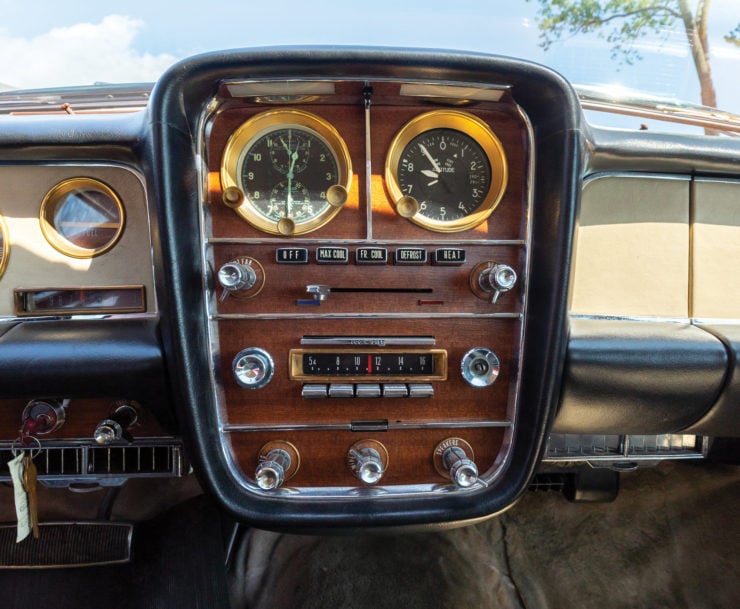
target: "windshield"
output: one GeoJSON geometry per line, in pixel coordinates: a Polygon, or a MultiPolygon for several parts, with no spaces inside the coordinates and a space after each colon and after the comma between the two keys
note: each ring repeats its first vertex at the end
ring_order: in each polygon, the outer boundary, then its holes
{"type": "MultiPolygon", "coordinates": [[[[273,0],[269,2],[180,1],[176,3],[141,0],[91,3],[83,0],[22,2],[2,0],[3,26],[0,30],[0,51],[6,59],[0,67],[0,87],[5,90],[113,83],[154,81],[172,63],[187,56],[220,49],[271,45],[334,44],[440,48],[487,52],[532,60],[553,67],[573,83],[612,97],[656,98],[715,106],[740,114],[740,91],[735,82],[740,68],[740,1],[727,0],[510,0],[506,2],[457,3],[446,0],[377,0],[373,2],[273,0]]],[[[611,116],[607,122],[615,126],[636,127],[639,119],[611,116]]]]}

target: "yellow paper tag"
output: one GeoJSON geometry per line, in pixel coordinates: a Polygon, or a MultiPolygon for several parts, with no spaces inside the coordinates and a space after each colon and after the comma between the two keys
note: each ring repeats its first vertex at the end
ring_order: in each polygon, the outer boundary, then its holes
{"type": "Polygon", "coordinates": [[[23,460],[25,456],[21,453],[8,463],[13,485],[15,506],[18,522],[16,543],[23,541],[31,532],[28,497],[23,485],[24,471],[23,460]]]}

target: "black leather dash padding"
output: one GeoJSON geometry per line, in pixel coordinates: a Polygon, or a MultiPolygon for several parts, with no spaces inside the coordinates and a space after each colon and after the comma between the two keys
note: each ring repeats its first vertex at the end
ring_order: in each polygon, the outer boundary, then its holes
{"type": "Polygon", "coordinates": [[[156,322],[152,320],[61,320],[20,323],[0,337],[0,398],[62,398],[105,397],[135,399],[149,405],[163,405],[166,401],[166,383],[163,358],[156,322]]]}
{"type": "Polygon", "coordinates": [[[724,390],[714,406],[697,422],[686,429],[686,433],[719,437],[740,437],[740,324],[720,324],[701,327],[710,332],[725,344],[730,358],[729,375],[724,390]]]}
{"type": "Polygon", "coordinates": [[[714,403],[723,386],[728,364],[727,352],[721,341],[698,327],[680,323],[612,320],[572,319],[561,404],[552,429],[556,433],[601,434],[658,434],[678,431],[699,420],[714,403]]]}

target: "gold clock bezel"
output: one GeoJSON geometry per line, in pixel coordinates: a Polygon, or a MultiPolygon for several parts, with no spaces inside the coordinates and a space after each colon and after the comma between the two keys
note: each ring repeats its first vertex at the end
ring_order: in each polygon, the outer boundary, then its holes
{"type": "Polygon", "coordinates": [[[242,200],[239,205],[232,208],[241,218],[258,230],[272,235],[293,236],[305,234],[321,228],[333,219],[341,210],[343,201],[335,206],[327,200],[325,209],[318,215],[305,222],[291,222],[286,235],[287,222],[269,220],[256,210],[247,196],[241,181],[241,176],[244,160],[251,147],[258,139],[275,130],[289,128],[297,128],[311,132],[323,140],[334,157],[337,167],[338,179],[337,184],[348,193],[352,179],[352,167],[349,151],[339,132],[326,120],[312,113],[294,109],[282,109],[263,112],[252,117],[236,129],[227,142],[222,158],[220,175],[223,192],[230,188],[237,188],[242,195],[242,200]]]}
{"type": "Polygon", "coordinates": [[[126,216],[125,209],[118,195],[110,186],[99,180],[87,177],[75,177],[60,182],[47,192],[41,204],[39,218],[41,231],[48,243],[58,251],[67,256],[80,259],[91,258],[98,256],[112,249],[120,239],[124,231],[126,216]],[[60,234],[54,225],[53,218],[56,207],[69,194],[77,190],[92,190],[101,192],[111,198],[116,205],[120,218],[114,236],[103,246],[96,248],[86,248],[76,245],[60,234]]]}
{"type": "Polygon", "coordinates": [[[0,245],[0,278],[3,275],[7,266],[10,252],[10,240],[7,225],[2,214],[0,214],[0,237],[3,241],[0,245]]]}
{"type": "Polygon", "coordinates": [[[412,139],[427,131],[443,128],[459,131],[476,141],[483,149],[491,169],[491,182],[488,192],[483,200],[473,212],[462,218],[449,221],[442,221],[424,217],[418,212],[406,219],[428,230],[443,233],[459,232],[474,228],[489,218],[503,198],[508,182],[508,165],[503,145],[490,127],[481,119],[471,113],[450,109],[431,111],[417,116],[405,124],[394,138],[387,153],[385,165],[385,181],[394,206],[407,196],[402,192],[398,179],[398,169],[403,153],[412,139]]]}

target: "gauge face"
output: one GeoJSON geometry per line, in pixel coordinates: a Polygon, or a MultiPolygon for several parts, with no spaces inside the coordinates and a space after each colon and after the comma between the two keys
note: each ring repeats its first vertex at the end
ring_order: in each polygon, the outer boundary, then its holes
{"type": "Polygon", "coordinates": [[[3,274],[6,267],[9,254],[9,240],[4,219],[0,214],[0,278],[3,274]]]}
{"type": "Polygon", "coordinates": [[[483,121],[470,114],[454,110],[444,110],[424,114],[407,123],[393,141],[386,162],[386,181],[399,214],[428,229],[441,232],[455,232],[472,228],[487,219],[500,201],[507,183],[507,167],[503,149],[497,137],[483,121]]]}
{"type": "Polygon", "coordinates": [[[326,224],[339,212],[346,199],[351,177],[351,165],[346,145],[333,127],[318,116],[298,110],[283,110],[259,114],[245,123],[232,135],[225,150],[221,173],[224,189],[236,187],[241,193],[235,210],[243,219],[264,232],[288,236],[307,233],[326,224]]]}
{"type": "Polygon", "coordinates": [[[124,209],[116,193],[104,183],[90,178],[74,178],[60,183],[50,190],[42,203],[40,217],[42,231],[51,245],[61,252],[71,257],[84,258],[100,255],[113,247],[121,235],[124,227],[124,209]]]}

